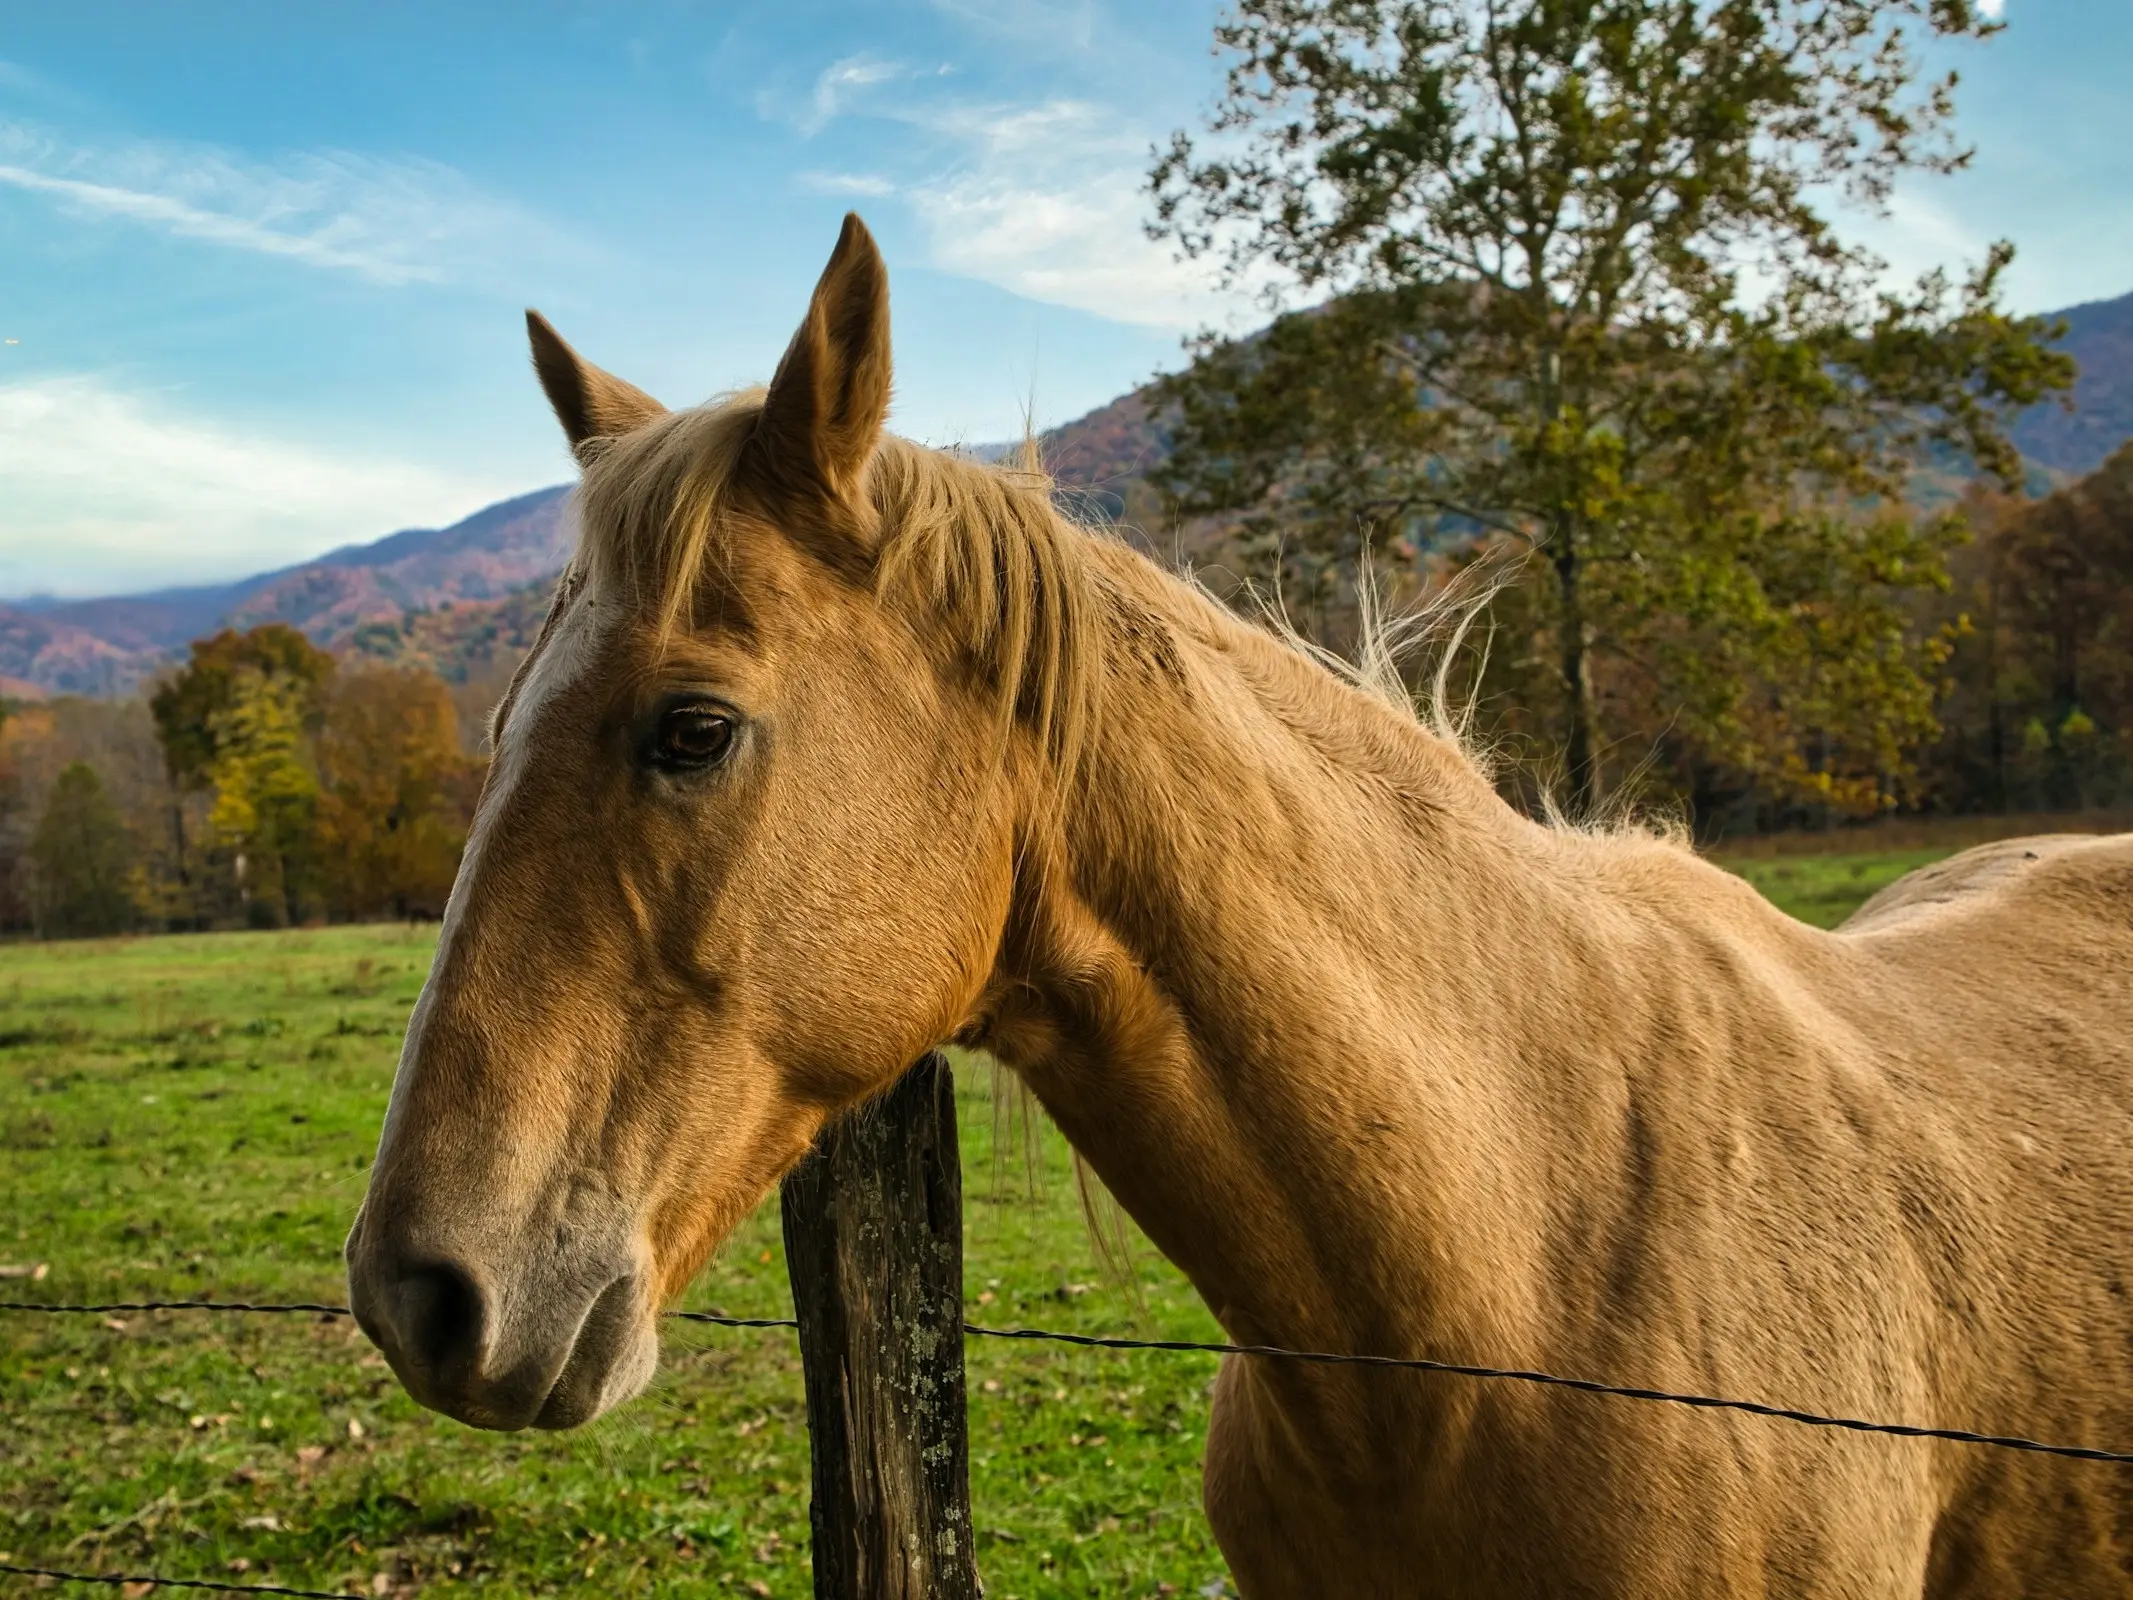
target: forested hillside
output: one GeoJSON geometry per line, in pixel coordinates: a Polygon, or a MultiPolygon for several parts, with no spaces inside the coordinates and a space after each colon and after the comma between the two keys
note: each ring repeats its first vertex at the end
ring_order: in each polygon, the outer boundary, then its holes
{"type": "Polygon", "coordinates": [[[266,622],[287,622],[320,644],[339,646],[364,624],[395,623],[408,611],[497,599],[559,571],[576,536],[566,517],[566,488],[554,487],[499,503],[442,529],[404,531],[366,545],[344,547],[310,562],[229,583],[110,598],[52,603],[0,604],[0,692],[104,694],[124,693],[179,658],[190,640],[223,626],[249,627],[266,622]]]}

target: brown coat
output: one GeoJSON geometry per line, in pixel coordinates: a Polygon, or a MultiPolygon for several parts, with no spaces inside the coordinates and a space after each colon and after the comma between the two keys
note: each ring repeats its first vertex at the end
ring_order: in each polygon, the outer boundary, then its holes
{"type": "MultiPolygon", "coordinates": [[[[1006,1060],[1239,1342],[1511,1365],[1854,1415],[2123,1448],[2133,1443],[2133,839],[2057,840],[1977,852],[1890,889],[1837,934],[1805,928],[1673,842],[1540,826],[1513,813],[1453,742],[1052,509],[1041,485],[881,435],[889,378],[885,272],[855,218],[769,391],[672,415],[535,328],[542,378],[587,469],[579,562],[498,721],[498,753],[349,1251],[354,1305],[417,1397],[487,1426],[573,1425],[637,1391],[656,1357],[655,1312],[833,1115],[951,1036],[1006,1060]]],[[[1249,1600],[1316,1596],[1924,1597],[2133,1594],[2133,1480],[2124,1469],[1425,1374],[1232,1360],[1218,1382],[1205,1466],[1207,1513],[1249,1600]]]]}

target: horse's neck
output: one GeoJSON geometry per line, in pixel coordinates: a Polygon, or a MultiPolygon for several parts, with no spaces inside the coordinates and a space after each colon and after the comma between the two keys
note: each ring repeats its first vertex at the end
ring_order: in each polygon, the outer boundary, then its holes
{"type": "Polygon", "coordinates": [[[1454,749],[1255,632],[1189,611],[1138,683],[1113,694],[1053,861],[1035,863],[1003,959],[988,1042],[1018,1070],[1107,1185],[1240,1338],[1364,1349],[1484,1347],[1518,1309],[1518,1253],[1539,1237],[1553,1147],[1604,1119],[1590,1086],[1542,1080],[1561,1066],[1530,1037],[1561,1020],[1561,996],[1535,993],[1536,974],[1591,964],[1592,941],[1577,931],[1577,893],[1540,865],[1574,848],[1515,816],[1454,749]]]}

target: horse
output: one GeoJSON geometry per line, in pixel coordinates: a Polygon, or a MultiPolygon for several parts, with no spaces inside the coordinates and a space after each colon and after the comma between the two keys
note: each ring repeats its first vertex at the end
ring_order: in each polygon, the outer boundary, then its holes
{"type": "MultiPolygon", "coordinates": [[[[542,630],[493,715],[494,754],[346,1251],[354,1312],[415,1399],[480,1428],[573,1427],[636,1394],[655,1370],[657,1313],[832,1120],[944,1041],[988,1051],[1014,1073],[1238,1344],[1506,1366],[2101,1448],[2133,1445],[2133,837],[2038,840],[1971,854],[1885,893],[1838,932],[1804,926],[1668,837],[1537,821],[1510,807],[1454,739],[1234,613],[1110,535],[1063,519],[1041,479],[887,434],[892,365],[885,263],[853,215],[768,386],[677,412],[587,362],[531,312],[533,364],[581,466],[579,543],[542,630]]],[[[2133,1487],[2122,1468],[1410,1371],[1230,1357],[1219,1370],[1204,1450],[1204,1509],[1244,1596],[1927,1597],[2133,1594],[2133,1487]]]]}

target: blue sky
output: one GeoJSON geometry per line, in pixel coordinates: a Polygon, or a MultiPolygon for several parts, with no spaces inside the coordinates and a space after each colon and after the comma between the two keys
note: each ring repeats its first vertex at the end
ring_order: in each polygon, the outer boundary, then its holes
{"type": "MultiPolygon", "coordinates": [[[[1182,334],[1249,314],[1139,235],[1147,147],[1196,116],[1216,89],[1211,0],[824,0],[479,4],[0,1],[0,338],[0,595],[102,593],[241,574],[412,525],[442,525],[494,499],[568,477],[571,468],[526,368],[519,308],[536,304],[587,354],[676,405],[769,374],[848,206],[859,209],[880,236],[894,275],[900,431],[937,442],[992,440],[1079,414],[1175,362],[1182,334]]],[[[2133,14],[2121,0],[2010,0],[2006,34],[1963,55],[1962,128],[1980,151],[1970,174],[1908,185],[1889,217],[1855,224],[1900,269],[1971,260],[2002,234],[2020,247],[2011,298],[2038,310],[2133,290],[2133,97],[2122,92],[2133,14]]]]}

